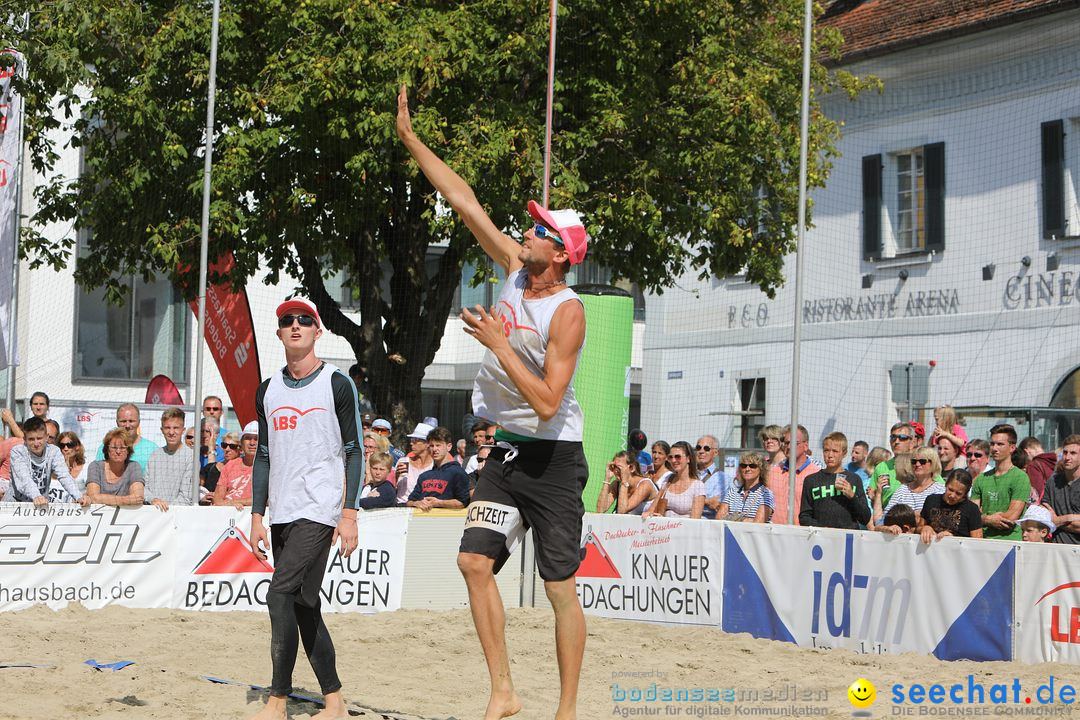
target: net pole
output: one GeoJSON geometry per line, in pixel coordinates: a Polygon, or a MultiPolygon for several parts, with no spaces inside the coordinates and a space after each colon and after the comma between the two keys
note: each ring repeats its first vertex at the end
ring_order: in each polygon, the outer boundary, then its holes
{"type": "Polygon", "coordinates": [[[804,0],[804,22],[802,88],[800,120],[800,155],[795,278],[792,359],[791,428],[789,449],[788,524],[794,524],[795,516],[798,465],[797,464],[799,437],[798,425],[802,306],[803,302],[803,251],[806,221],[808,145],[810,70],[812,29],[812,0],[804,0]]]}
{"type": "Polygon", "coordinates": [[[544,157],[544,171],[542,201],[543,207],[548,208],[551,167],[551,152],[553,125],[553,100],[555,71],[557,16],[558,0],[551,0],[550,7],[549,59],[546,102],[545,142],[544,157]]]}
{"type": "Polygon", "coordinates": [[[198,315],[196,349],[194,396],[191,401],[195,408],[193,426],[196,436],[193,451],[193,498],[197,504],[199,496],[199,483],[201,430],[199,422],[203,389],[203,361],[205,341],[205,323],[209,227],[214,119],[220,2],[214,0],[212,14],[207,110],[204,147],[203,191],[198,299],[198,315]]]}

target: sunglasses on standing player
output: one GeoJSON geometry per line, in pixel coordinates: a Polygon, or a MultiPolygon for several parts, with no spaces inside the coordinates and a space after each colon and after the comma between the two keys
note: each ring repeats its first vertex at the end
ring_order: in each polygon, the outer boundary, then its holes
{"type": "Polygon", "coordinates": [[[533,228],[534,234],[539,238],[547,238],[563,247],[564,244],[560,237],[554,232],[541,224],[536,224],[533,228]]]}
{"type": "Polygon", "coordinates": [[[311,327],[316,324],[315,319],[309,315],[298,314],[300,315],[287,314],[281,316],[278,320],[279,328],[283,329],[291,327],[294,321],[298,323],[302,327],[311,327]]]}

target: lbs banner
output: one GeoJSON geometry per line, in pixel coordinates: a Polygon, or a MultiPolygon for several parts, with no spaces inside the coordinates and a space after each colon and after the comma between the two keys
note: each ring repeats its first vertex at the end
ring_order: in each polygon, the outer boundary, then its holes
{"type": "Polygon", "coordinates": [[[1057,544],[1021,543],[1018,549],[1020,559],[1016,586],[1017,660],[1030,663],[1056,662],[1080,664],[1080,546],[1057,544]]]}
{"type": "Polygon", "coordinates": [[[577,574],[577,590],[585,612],[606,617],[654,621],[675,624],[716,626],[720,621],[721,577],[721,523],[689,521],[676,518],[645,518],[623,515],[587,514],[584,521],[582,545],[584,558],[577,574]]]}
{"type": "Polygon", "coordinates": [[[173,550],[176,546],[173,518],[154,509],[128,509],[100,506],[85,511],[76,505],[51,504],[40,510],[27,503],[1,503],[0,508],[0,611],[17,610],[41,603],[57,610],[72,602],[79,602],[91,610],[111,604],[143,608],[169,607],[172,595],[173,550]]]}
{"type": "MultiPolygon", "coordinates": [[[[177,530],[185,542],[177,553],[173,608],[220,611],[264,609],[273,569],[273,557],[263,562],[253,554],[248,536],[251,521],[250,510],[239,512],[233,508],[207,508],[200,512],[186,512],[177,517],[177,530]]],[[[388,510],[358,514],[359,546],[348,558],[339,557],[335,546],[328,557],[322,589],[323,608],[333,612],[375,612],[400,608],[407,529],[412,510],[388,510]]]]}
{"type": "Polygon", "coordinates": [[[881,533],[734,524],[725,527],[723,630],[782,640],[810,647],[845,648],[868,653],[930,652],[940,659],[1007,660],[1012,658],[1013,585],[1015,576],[1016,548],[1012,543],[975,540],[945,539],[926,547],[915,535],[886,536],[881,533]]]}

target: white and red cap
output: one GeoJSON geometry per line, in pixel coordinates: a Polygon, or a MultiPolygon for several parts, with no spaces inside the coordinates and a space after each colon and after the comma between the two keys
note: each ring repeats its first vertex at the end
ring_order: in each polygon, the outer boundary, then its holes
{"type": "Polygon", "coordinates": [[[279,320],[284,314],[304,314],[309,315],[314,318],[321,328],[321,319],[316,309],[313,304],[306,300],[298,298],[294,298],[283,302],[277,307],[276,316],[279,320]]]}
{"type": "Polygon", "coordinates": [[[530,215],[538,222],[548,227],[558,235],[568,253],[571,265],[578,264],[584,260],[587,250],[588,236],[582,221],[578,213],[572,209],[550,210],[542,207],[533,200],[529,200],[527,208],[530,215]]]}

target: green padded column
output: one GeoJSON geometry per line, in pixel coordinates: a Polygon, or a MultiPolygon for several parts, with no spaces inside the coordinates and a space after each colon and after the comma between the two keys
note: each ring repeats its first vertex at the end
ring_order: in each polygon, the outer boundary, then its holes
{"type": "Polygon", "coordinates": [[[590,471],[590,479],[582,496],[586,512],[594,511],[607,464],[615,453],[626,448],[629,402],[629,375],[633,330],[633,299],[626,291],[606,285],[579,285],[572,288],[581,296],[586,316],[587,332],[585,346],[580,357],[574,383],[575,393],[584,413],[584,429],[583,444],[590,471]]]}

